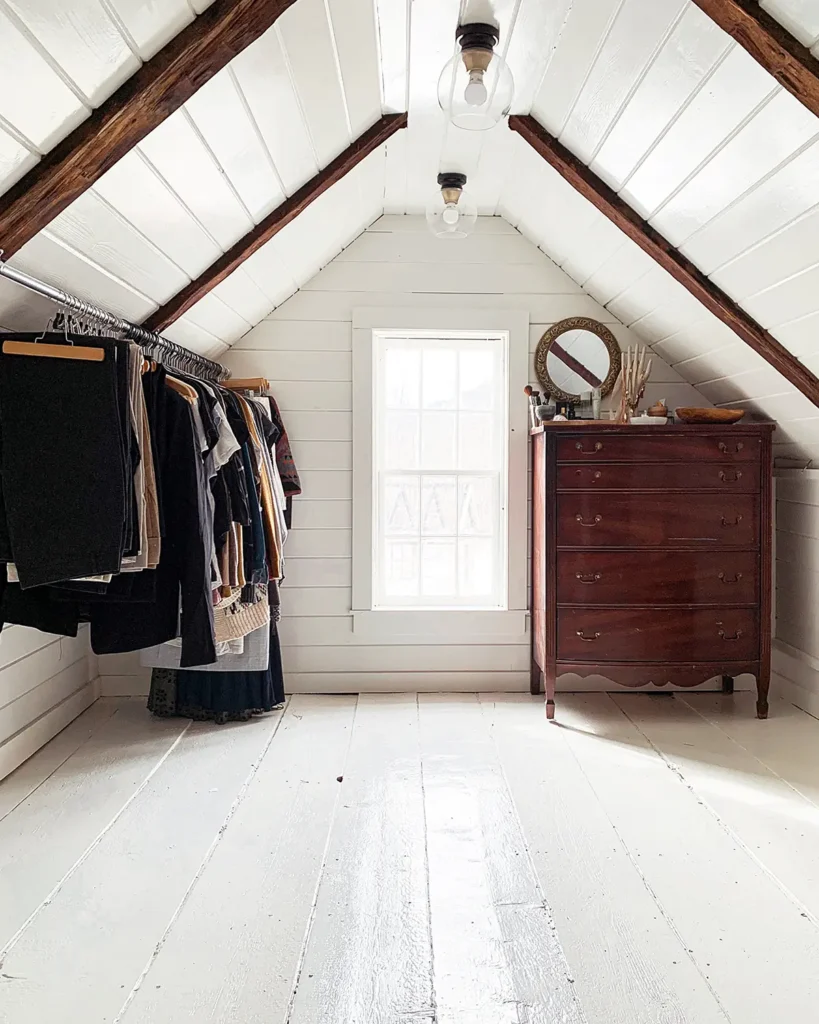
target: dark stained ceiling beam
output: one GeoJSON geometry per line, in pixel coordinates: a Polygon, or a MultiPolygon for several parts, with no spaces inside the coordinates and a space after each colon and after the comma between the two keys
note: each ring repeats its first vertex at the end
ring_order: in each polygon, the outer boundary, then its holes
{"type": "Polygon", "coordinates": [[[695,4],[740,45],[785,88],[819,117],[819,60],[754,0],[692,0],[695,4]]]}
{"type": "Polygon", "coordinates": [[[510,128],[519,133],[546,162],[696,298],[802,393],[815,404],[819,406],[819,379],[779,342],[662,236],[595,174],[545,129],[531,116],[513,115],[509,120],[510,128]]]}
{"type": "Polygon", "coordinates": [[[371,153],[407,124],[407,114],[386,114],[357,139],[333,161],[276,208],[197,278],[148,318],[143,326],[155,331],[164,330],[240,266],[247,259],[300,214],[315,200],[371,153]]]}
{"type": "MultiPolygon", "coordinates": [[[[0,248],[8,259],[98,180],[113,165],[189,99],[203,85],[273,25],[294,0],[217,0],[175,37],[18,182],[0,198],[0,248]]],[[[6,81],[6,89],[16,88],[13,82],[6,81]]]]}

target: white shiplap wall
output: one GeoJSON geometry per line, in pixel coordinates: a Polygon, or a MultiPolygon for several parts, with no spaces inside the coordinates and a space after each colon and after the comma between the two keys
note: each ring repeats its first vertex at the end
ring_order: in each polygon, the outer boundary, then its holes
{"type": "Polygon", "coordinates": [[[776,507],[775,638],[773,646],[773,686],[781,689],[786,696],[799,706],[819,717],[819,617],[816,612],[819,602],[819,470],[777,470],[775,485],[776,507]]]}
{"type": "Polygon", "coordinates": [[[99,697],[99,681],[97,675],[97,660],[90,652],[87,627],[83,626],[77,638],[60,637],[12,624],[0,632],[0,779],[9,774],[99,697]]]}
{"type": "MultiPolygon", "coordinates": [[[[355,306],[444,308],[484,306],[526,310],[530,320],[530,354],[547,325],[570,315],[586,315],[607,323],[623,345],[637,341],[632,334],[502,218],[481,218],[474,236],[465,242],[444,242],[431,237],[422,217],[384,216],[224,356],[237,376],[264,375],[270,380],[291,437],[305,492],[294,503],[293,529],[288,542],[281,631],[288,691],[429,690],[525,690],[528,686],[529,652],[528,636],[509,643],[467,644],[457,638],[434,644],[377,643],[352,631],[351,600],[352,422],[351,323],[355,306]]],[[[144,693],[149,679],[133,656],[100,659],[104,694],[144,693]]],[[[665,396],[670,406],[704,403],[702,397],[657,358],[646,403],[665,396]]]]}

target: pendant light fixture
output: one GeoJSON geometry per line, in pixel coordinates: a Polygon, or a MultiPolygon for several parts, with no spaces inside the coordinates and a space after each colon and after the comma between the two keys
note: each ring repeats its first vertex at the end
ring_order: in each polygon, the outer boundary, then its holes
{"type": "Polygon", "coordinates": [[[467,180],[466,174],[452,172],[438,173],[437,180],[439,188],[427,206],[426,217],[430,229],[437,237],[455,239],[468,237],[474,227],[477,219],[477,206],[468,194],[463,191],[467,180]]]}
{"type": "Polygon", "coordinates": [[[499,29],[493,24],[480,22],[457,26],[456,35],[460,50],[444,67],[438,82],[438,103],[455,126],[469,130],[486,130],[493,127],[509,112],[514,94],[513,76],[506,61],[494,50],[499,40],[499,29]]]}

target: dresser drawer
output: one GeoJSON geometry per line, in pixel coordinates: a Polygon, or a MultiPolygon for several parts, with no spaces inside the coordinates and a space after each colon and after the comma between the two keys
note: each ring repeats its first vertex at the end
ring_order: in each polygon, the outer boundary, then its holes
{"type": "Polygon", "coordinates": [[[577,491],[557,494],[557,546],[586,547],[622,547],[651,546],[720,548],[725,547],[756,547],[759,535],[758,516],[758,497],[750,495],[726,495],[711,493],[610,492],[597,494],[577,491]]]}
{"type": "Polygon", "coordinates": [[[557,615],[557,660],[602,663],[606,661],[650,662],[701,662],[755,659],[758,655],[757,613],[755,609],[705,609],[655,608],[637,609],[559,608],[557,615]]]}
{"type": "Polygon", "coordinates": [[[758,555],[754,552],[641,551],[564,551],[557,554],[557,598],[559,604],[721,604],[725,605],[756,604],[758,600],[758,555]]]}
{"type": "Polygon", "coordinates": [[[760,474],[758,465],[701,462],[691,463],[631,463],[563,464],[557,467],[557,487],[562,490],[585,489],[603,490],[607,489],[686,490],[712,489],[725,493],[756,493],[760,488],[760,474]]]}
{"type": "Polygon", "coordinates": [[[659,426],[657,436],[595,433],[591,430],[577,435],[556,438],[558,462],[636,462],[701,461],[731,463],[755,462],[761,457],[762,439],[748,435],[732,435],[730,430],[716,431],[712,434],[702,435],[662,433],[659,426]]]}

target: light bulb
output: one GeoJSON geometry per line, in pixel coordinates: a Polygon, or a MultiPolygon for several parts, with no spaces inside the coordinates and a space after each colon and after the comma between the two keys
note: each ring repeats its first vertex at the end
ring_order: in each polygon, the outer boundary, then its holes
{"type": "Polygon", "coordinates": [[[456,225],[459,219],[459,212],[456,205],[452,203],[447,203],[442,214],[442,219],[444,223],[450,226],[456,225]]]}
{"type": "Polygon", "coordinates": [[[483,70],[473,70],[469,76],[469,80],[464,92],[464,100],[469,106],[478,107],[484,105],[488,98],[488,92],[483,80],[484,74],[483,70]]]}

